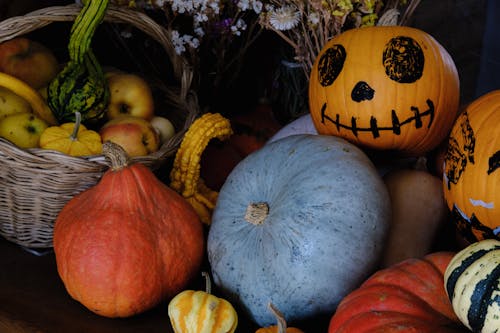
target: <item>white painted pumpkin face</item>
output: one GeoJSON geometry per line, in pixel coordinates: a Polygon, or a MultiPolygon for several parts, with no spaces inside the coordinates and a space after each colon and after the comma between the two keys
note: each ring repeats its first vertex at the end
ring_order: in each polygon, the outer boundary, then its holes
{"type": "Polygon", "coordinates": [[[340,136],[356,144],[376,149],[399,150],[411,155],[418,155],[430,150],[442,141],[450,130],[458,109],[459,95],[459,83],[457,71],[453,61],[446,51],[434,38],[422,31],[407,27],[371,27],[349,30],[329,41],[318,56],[311,72],[309,91],[310,111],[315,125],[319,133],[340,136]]]}
{"type": "Polygon", "coordinates": [[[451,132],[446,153],[443,180],[444,178],[444,192],[445,198],[460,231],[470,241],[474,241],[489,238],[499,238],[500,230],[500,128],[500,89],[483,96],[470,104],[458,118],[451,132]]]}

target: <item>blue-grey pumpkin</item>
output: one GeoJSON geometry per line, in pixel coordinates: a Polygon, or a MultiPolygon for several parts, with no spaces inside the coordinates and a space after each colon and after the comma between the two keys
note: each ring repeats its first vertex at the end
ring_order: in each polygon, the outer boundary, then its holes
{"type": "Polygon", "coordinates": [[[272,302],[282,312],[289,323],[324,314],[332,314],[342,298],[361,283],[377,266],[382,252],[390,221],[390,201],[387,190],[371,160],[357,147],[338,137],[320,135],[300,134],[286,137],[270,143],[248,156],[235,167],[220,190],[208,235],[207,245],[208,257],[215,284],[221,292],[261,327],[275,323],[275,318],[268,310],[268,303],[272,302]]]}

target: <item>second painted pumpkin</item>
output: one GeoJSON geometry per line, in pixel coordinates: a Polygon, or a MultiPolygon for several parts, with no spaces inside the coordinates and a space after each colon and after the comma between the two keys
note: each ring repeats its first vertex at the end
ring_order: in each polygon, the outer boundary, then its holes
{"type": "Polygon", "coordinates": [[[387,190],[371,161],[359,148],[338,137],[305,134],[286,137],[266,145],[248,156],[235,167],[220,190],[208,236],[207,249],[214,282],[231,302],[238,305],[255,323],[262,327],[274,324],[276,320],[268,309],[268,303],[272,301],[291,325],[296,321],[332,312],[342,297],[371,273],[379,262],[390,219],[390,202],[387,190]]]}
{"type": "Polygon", "coordinates": [[[373,149],[400,151],[407,155],[421,155],[431,150],[445,139],[451,128],[458,111],[459,99],[459,79],[456,67],[450,55],[432,36],[418,29],[401,26],[377,26],[351,29],[331,39],[320,52],[311,71],[309,85],[309,96],[310,112],[318,133],[340,136],[356,144],[373,149]]]}
{"type": "Polygon", "coordinates": [[[500,240],[500,201],[500,191],[500,129],[498,125],[500,121],[500,89],[481,96],[465,108],[458,118],[450,134],[444,160],[443,186],[445,199],[460,233],[470,242],[483,239],[494,238],[500,240]]]}

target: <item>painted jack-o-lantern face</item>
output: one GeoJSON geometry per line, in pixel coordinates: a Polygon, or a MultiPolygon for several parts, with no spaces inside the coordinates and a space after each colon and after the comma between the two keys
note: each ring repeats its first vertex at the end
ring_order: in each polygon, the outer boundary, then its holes
{"type": "Polygon", "coordinates": [[[452,59],[445,49],[432,37],[426,33],[414,28],[398,26],[360,28],[349,30],[330,40],[319,54],[311,71],[309,87],[309,101],[311,115],[318,133],[340,136],[358,145],[379,150],[396,150],[408,155],[421,155],[433,149],[446,138],[452,126],[458,111],[459,95],[459,80],[456,67],[452,59]]]}
{"type": "Polygon", "coordinates": [[[488,238],[495,238],[500,239],[500,127],[500,89],[482,96],[468,106],[457,119],[451,131],[445,156],[445,160],[443,180],[444,196],[458,229],[465,238],[472,242],[488,238]]]}

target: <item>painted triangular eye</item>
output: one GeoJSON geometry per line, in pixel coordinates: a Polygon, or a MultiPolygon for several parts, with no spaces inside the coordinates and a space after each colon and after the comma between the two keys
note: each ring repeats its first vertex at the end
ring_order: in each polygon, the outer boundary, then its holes
{"type": "Polygon", "coordinates": [[[391,39],[386,45],[383,54],[383,65],[387,75],[390,79],[399,83],[412,83],[418,80],[422,76],[424,67],[424,55],[421,47],[415,40],[409,37],[399,36],[391,39]]]}
{"type": "Polygon", "coordinates": [[[343,67],[346,57],[346,52],[344,47],[339,44],[335,44],[328,48],[320,57],[318,61],[318,73],[319,83],[324,87],[329,86],[333,83],[340,73],[343,67]]]}
{"type": "Polygon", "coordinates": [[[500,167],[500,151],[497,151],[490,157],[488,161],[489,167],[487,173],[490,174],[496,170],[500,167]]]}

